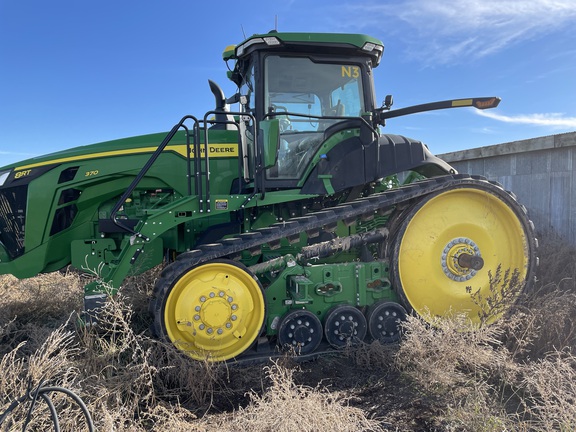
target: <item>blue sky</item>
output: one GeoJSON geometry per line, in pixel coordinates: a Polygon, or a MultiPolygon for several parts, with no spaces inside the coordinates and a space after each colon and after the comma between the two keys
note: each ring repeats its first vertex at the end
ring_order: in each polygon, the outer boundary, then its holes
{"type": "Polygon", "coordinates": [[[435,154],[576,130],[576,0],[390,0],[327,0],[241,1],[197,2],[189,0],[0,0],[0,166],[30,157],[76,146],[130,136],[169,130],[185,113],[201,116],[215,105],[206,80],[216,80],[230,96],[236,88],[226,79],[226,67],[220,56],[227,45],[240,43],[244,36],[273,30],[277,16],[278,31],[348,32],[369,34],[385,42],[384,60],[375,72],[378,99],[383,100],[386,94],[393,94],[396,108],[444,99],[483,96],[500,96],[503,100],[497,109],[481,112],[470,108],[430,112],[389,120],[385,131],[423,140],[435,154]]]}

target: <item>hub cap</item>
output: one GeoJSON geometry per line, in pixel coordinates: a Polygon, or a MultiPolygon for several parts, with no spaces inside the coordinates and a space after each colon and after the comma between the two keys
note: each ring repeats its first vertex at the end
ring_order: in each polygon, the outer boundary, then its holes
{"type": "Polygon", "coordinates": [[[465,257],[481,257],[480,251],[478,247],[470,238],[460,237],[452,240],[446,245],[442,252],[441,259],[441,264],[445,275],[454,281],[461,282],[469,280],[476,275],[477,270],[463,263],[465,257]]]}

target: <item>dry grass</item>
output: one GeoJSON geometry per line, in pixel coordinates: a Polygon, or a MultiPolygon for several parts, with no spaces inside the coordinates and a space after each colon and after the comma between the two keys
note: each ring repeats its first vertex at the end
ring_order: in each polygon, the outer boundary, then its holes
{"type": "MultiPolygon", "coordinates": [[[[22,342],[2,357],[0,364],[1,371],[0,378],[0,401],[13,401],[26,394],[29,388],[35,388],[44,382],[50,382],[56,385],[64,386],[76,392],[79,388],[77,379],[79,372],[73,359],[80,351],[74,342],[72,334],[61,327],[51,333],[41,346],[31,356],[23,356],[22,351],[27,342],[22,342]]],[[[55,396],[54,402],[61,415],[65,420],[62,430],[75,430],[75,425],[81,423],[81,411],[75,409],[60,396],[55,396]]],[[[40,405],[28,426],[32,430],[49,430],[51,426],[46,406],[40,405]]],[[[26,418],[27,406],[21,405],[14,410],[11,416],[7,418],[4,430],[21,430],[26,418]]],[[[0,408],[0,412],[6,411],[8,403],[0,408]]]]}
{"type": "MultiPolygon", "coordinates": [[[[553,284],[547,284],[521,298],[513,313],[506,316],[495,325],[475,325],[463,315],[441,317],[409,318],[405,325],[405,335],[397,353],[395,365],[421,391],[431,397],[437,398],[443,406],[442,425],[447,430],[483,431],[524,430],[531,431],[576,430],[576,357],[571,353],[575,347],[576,319],[576,293],[553,284]]],[[[482,299],[487,307],[483,311],[484,323],[489,320],[490,313],[500,314],[504,298],[511,292],[518,292],[514,285],[519,280],[507,272],[503,277],[497,275],[493,280],[493,299],[482,299]]]]}
{"type": "Polygon", "coordinates": [[[82,308],[81,280],[78,275],[70,273],[54,273],[42,275],[32,279],[18,280],[10,275],[0,275],[0,330],[0,355],[4,354],[23,341],[28,342],[21,348],[23,353],[32,354],[47,338],[52,331],[66,322],[74,311],[82,308]]]}
{"type": "Polygon", "coordinates": [[[537,360],[553,352],[563,350],[567,347],[571,349],[576,349],[576,290],[568,288],[563,284],[548,283],[525,297],[518,309],[515,317],[517,321],[515,330],[510,329],[510,336],[516,338],[517,342],[514,343],[515,349],[523,360],[537,360]]]}
{"type": "Polygon", "coordinates": [[[541,430],[550,430],[571,431],[576,430],[576,357],[568,352],[557,352],[549,355],[545,358],[526,365],[522,385],[526,389],[528,409],[533,415],[537,427],[541,430]]]}
{"type": "Polygon", "coordinates": [[[263,432],[272,431],[285,432],[296,431],[309,432],[329,430],[336,430],[344,432],[369,431],[383,431],[376,420],[369,419],[361,409],[349,405],[347,396],[338,392],[331,392],[324,388],[299,385],[294,382],[294,369],[282,366],[277,362],[265,368],[267,375],[271,382],[271,386],[261,395],[254,391],[250,392],[250,404],[245,408],[241,408],[232,414],[229,419],[224,419],[214,425],[221,431],[228,431],[249,430],[255,432],[263,432]]]}
{"type": "MultiPolygon", "coordinates": [[[[218,366],[193,362],[186,356],[174,349],[135,331],[141,321],[123,296],[110,300],[102,312],[98,327],[77,327],[77,315],[73,312],[80,309],[82,296],[80,276],[56,273],[33,280],[18,281],[6,275],[0,282],[6,291],[0,324],[3,354],[1,362],[4,372],[0,379],[0,414],[10,403],[26,393],[30,381],[34,387],[42,380],[51,384],[64,386],[74,391],[84,400],[93,416],[97,430],[131,431],[148,430],[154,425],[164,424],[168,427],[173,421],[179,423],[197,418],[193,413],[179,407],[185,403],[203,405],[213,394],[215,381],[219,378],[218,366]],[[38,321],[33,321],[33,313],[38,315],[38,321]],[[178,406],[172,410],[172,400],[178,406]],[[25,308],[28,301],[31,305],[30,309],[25,308]]],[[[82,423],[77,416],[68,416],[65,408],[59,407],[63,430],[78,430],[76,425],[82,423]]],[[[35,411],[34,420],[42,423],[36,430],[48,429],[50,416],[45,410],[35,411]]],[[[10,416],[11,429],[26,419],[21,408],[10,416]]],[[[129,295],[141,298],[146,296],[138,294],[142,284],[133,284],[126,290],[129,295]]],[[[182,430],[179,426],[172,430],[182,430]]]]}
{"type": "Polygon", "coordinates": [[[425,317],[426,321],[418,317],[409,317],[405,325],[405,336],[395,358],[397,368],[409,374],[418,381],[426,381],[428,386],[434,389],[452,388],[466,384],[472,376],[481,380],[493,373],[497,369],[502,368],[507,359],[504,350],[498,349],[500,345],[499,337],[500,333],[499,328],[490,326],[482,327],[475,326],[464,314],[457,314],[447,317],[425,317]]]}
{"type": "Polygon", "coordinates": [[[498,431],[507,430],[514,421],[502,413],[503,409],[502,399],[499,394],[501,390],[501,384],[511,379],[518,373],[516,364],[510,361],[507,351],[499,341],[500,329],[493,326],[475,326],[464,315],[456,314],[447,318],[426,317],[426,321],[411,316],[405,324],[405,338],[401,344],[395,359],[395,366],[429,397],[434,398],[445,407],[441,420],[446,429],[476,431],[498,431]]]}
{"type": "MultiPolygon", "coordinates": [[[[473,326],[464,316],[409,318],[400,344],[385,347],[376,342],[345,350],[340,357],[315,361],[299,367],[289,362],[233,367],[192,361],[176,349],[148,337],[147,300],[159,270],[129,280],[120,295],[107,304],[97,328],[77,327],[77,313],[82,307],[83,278],[74,273],[56,273],[22,281],[0,275],[0,416],[13,401],[41,382],[68,387],[84,399],[94,419],[97,430],[126,431],[213,431],[240,430],[263,431],[321,430],[468,431],[570,431],[576,429],[576,357],[576,292],[570,274],[575,274],[576,253],[553,245],[559,256],[556,260],[549,251],[544,254],[555,270],[551,273],[540,270],[538,287],[520,298],[515,309],[496,325],[473,326]]],[[[491,296],[482,299],[485,318],[516,295],[514,273],[495,274],[491,296]]],[[[82,421],[81,412],[67,399],[54,397],[63,430],[77,430],[82,421]]],[[[50,429],[48,410],[39,404],[32,418],[31,430],[50,429]]],[[[25,405],[13,412],[0,430],[21,430],[26,414],[25,405]]]]}
{"type": "Polygon", "coordinates": [[[553,283],[563,289],[568,289],[572,290],[576,289],[576,248],[568,243],[568,242],[553,232],[543,232],[538,235],[538,239],[543,239],[540,243],[538,254],[540,258],[540,264],[538,270],[538,277],[542,285],[553,283]]]}
{"type": "MultiPolygon", "coordinates": [[[[146,320],[146,299],[149,285],[140,278],[134,278],[123,293],[106,303],[96,327],[77,327],[75,310],[81,309],[81,281],[78,275],[54,273],[35,280],[18,281],[5,275],[0,281],[5,294],[0,326],[3,350],[0,365],[5,371],[0,378],[0,414],[6,410],[10,403],[26,393],[29,381],[34,386],[43,381],[67,387],[77,393],[89,408],[97,430],[125,431],[238,430],[270,430],[271,425],[283,418],[297,417],[301,430],[317,430],[337,424],[339,430],[381,430],[376,421],[367,419],[361,409],[347,406],[345,395],[320,388],[311,388],[295,384],[292,379],[294,370],[276,365],[270,367],[263,381],[243,370],[229,370],[225,365],[194,361],[174,348],[148,337],[143,324],[146,320]],[[215,398],[229,399],[238,411],[231,413],[203,415],[213,407],[215,398]],[[238,390],[230,387],[230,374],[243,373],[246,379],[238,396],[238,390]],[[270,414],[275,412],[276,418],[257,415],[267,408],[270,414]],[[34,321],[34,312],[40,320],[34,321]],[[32,308],[25,309],[29,301],[32,308]],[[245,401],[238,405],[235,400],[245,401]]],[[[64,400],[57,400],[62,430],[77,430],[82,421],[80,411],[64,400]]],[[[45,407],[38,406],[29,427],[35,431],[51,428],[50,417],[45,407]]],[[[27,404],[9,415],[6,431],[21,428],[26,416],[27,404]]],[[[154,278],[157,272],[151,272],[146,278],[154,278]]],[[[286,423],[287,430],[291,430],[291,423],[286,423]]]]}

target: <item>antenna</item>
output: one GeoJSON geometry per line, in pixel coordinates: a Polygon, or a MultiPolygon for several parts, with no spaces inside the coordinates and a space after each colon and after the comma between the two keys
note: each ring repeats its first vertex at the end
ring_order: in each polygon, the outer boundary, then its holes
{"type": "Polygon", "coordinates": [[[241,28],[243,35],[244,39],[246,39],[246,35],[242,24],[241,23],[241,28]]]}
{"type": "Polygon", "coordinates": [[[275,28],[274,26],[276,33],[278,30],[278,17],[279,16],[275,15],[275,28]]]}

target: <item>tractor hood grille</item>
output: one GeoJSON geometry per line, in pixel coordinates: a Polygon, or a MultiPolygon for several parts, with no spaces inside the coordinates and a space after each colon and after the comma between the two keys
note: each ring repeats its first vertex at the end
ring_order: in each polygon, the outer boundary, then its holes
{"type": "Polygon", "coordinates": [[[24,240],[27,192],[27,185],[12,187],[0,189],[0,241],[7,251],[12,260],[24,254],[24,240]]]}

